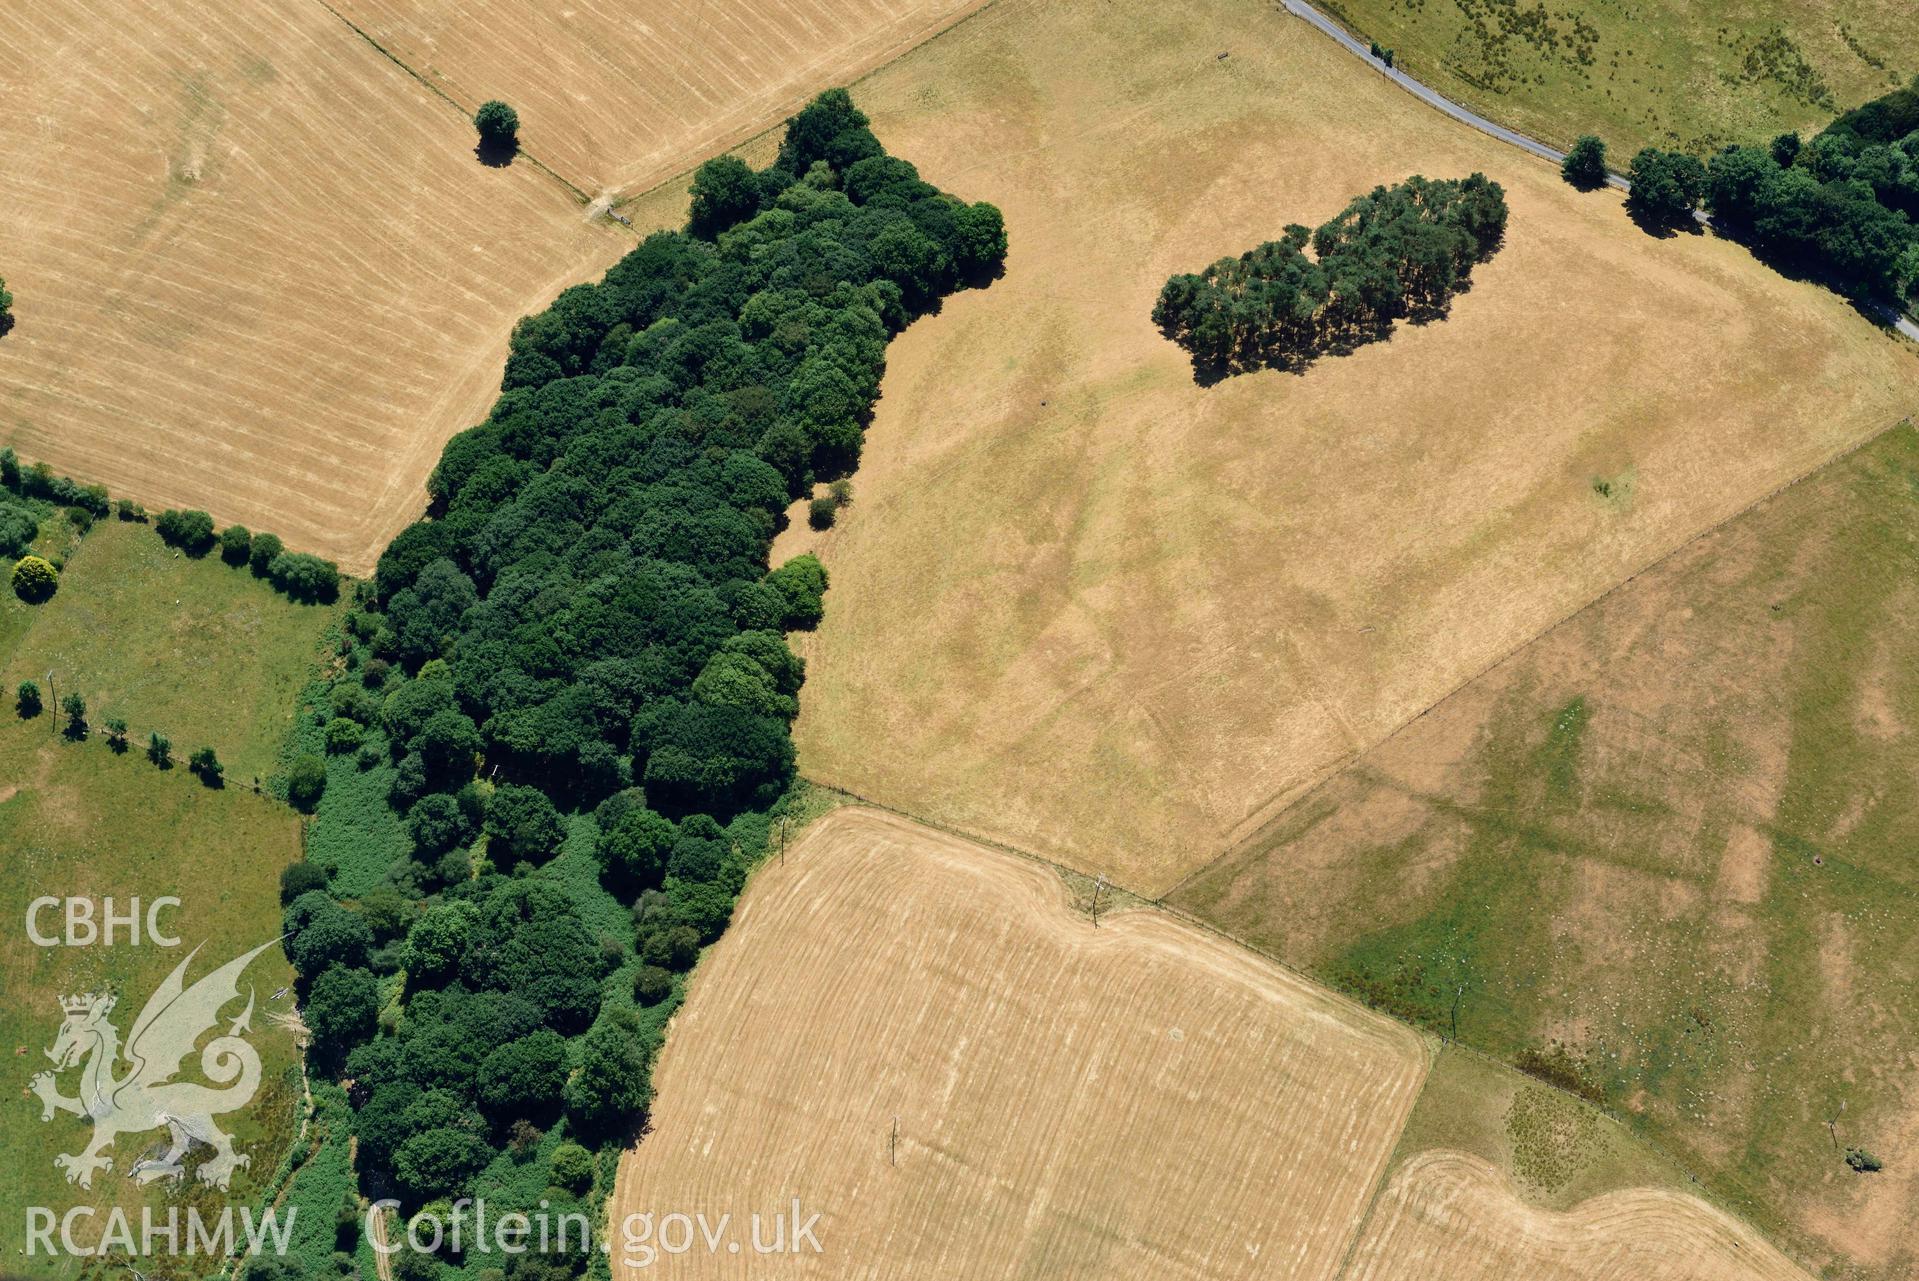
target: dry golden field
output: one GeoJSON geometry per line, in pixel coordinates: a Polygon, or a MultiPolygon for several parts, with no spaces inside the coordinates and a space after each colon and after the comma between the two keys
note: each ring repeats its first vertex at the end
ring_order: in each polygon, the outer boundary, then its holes
{"type": "Polygon", "coordinates": [[[18,326],[0,341],[0,443],[151,505],[196,505],[362,571],[424,504],[422,485],[446,437],[480,417],[496,393],[511,325],[569,284],[598,276],[634,238],[588,208],[576,187],[664,177],[960,14],[975,0],[841,0],[768,12],[743,5],[671,5],[661,14],[622,18],[605,6],[544,13],[497,5],[475,14],[449,4],[405,17],[381,4],[224,5],[217,20],[179,0],[115,8],[55,0],[0,11],[0,171],[8,180],[0,231],[18,326]],[[479,164],[465,110],[498,91],[519,102],[530,156],[500,170],[479,164]],[[399,55],[428,54],[430,90],[349,25],[352,18],[399,55]]]}
{"type": "Polygon", "coordinates": [[[1667,1191],[1639,1189],[1610,1193],[1561,1213],[1524,1204],[1495,1168],[1476,1158],[1453,1152],[1431,1152],[1415,1158],[1397,1170],[1373,1208],[1368,1224],[1345,1275],[1353,1281],[1686,1281],[1807,1281],[1803,1272],[1748,1229],[1696,1199],[1667,1191]]]}
{"type": "Polygon", "coordinates": [[[391,534],[418,514],[422,482],[446,437],[481,414],[497,387],[512,320],[610,263],[632,238],[617,226],[589,224],[572,194],[528,165],[489,169],[475,160],[471,127],[319,5],[237,4],[210,23],[204,11],[179,3],[113,8],[51,0],[0,12],[0,109],[13,124],[0,139],[0,167],[9,185],[0,220],[18,326],[0,342],[0,441],[152,505],[196,505],[364,571],[391,534]]]}
{"type": "Polygon", "coordinates": [[[626,1158],[609,1214],[617,1251],[622,1220],[637,1212],[747,1216],[801,1199],[825,1252],[784,1258],[691,1251],[626,1275],[921,1277],[1334,1277],[1421,1084],[1427,1056],[1415,1034],[1311,986],[1219,938],[1146,910],[1089,918],[1073,911],[1053,870],[874,811],[849,807],[817,821],[786,857],[757,871],[730,930],[704,960],[658,1065],[650,1132],[626,1158]]]}
{"type": "MultiPolygon", "coordinates": [[[[834,579],[825,623],[805,646],[810,672],[798,733],[803,771],[876,800],[1117,877],[1147,895],[1164,892],[1321,777],[1522,642],[1678,544],[1919,405],[1919,358],[1824,291],[1776,276],[1734,245],[1699,236],[1651,240],[1626,220],[1614,196],[1575,193],[1548,167],[1430,113],[1277,7],[1215,0],[1184,6],[1005,0],[859,83],[854,93],[889,146],[938,184],[1001,204],[1013,244],[1003,280],[958,297],[896,341],[851,507],[823,538],[796,521],[775,556],[817,544],[834,579]],[[1508,242],[1444,320],[1295,375],[1266,371],[1202,388],[1148,315],[1163,279],[1330,213],[1377,182],[1479,170],[1504,183],[1513,212],[1508,242]]],[[[639,222],[677,217],[677,193],[662,193],[639,222]]]]}
{"type": "Polygon", "coordinates": [[[519,109],[525,148],[591,194],[646,189],[761,130],[823,87],[853,78],[979,7],[986,0],[784,0],[774,4],[703,0],[639,6],[602,0],[577,0],[563,8],[490,0],[331,0],[336,11],[470,112],[488,98],[504,98],[519,109]]]}

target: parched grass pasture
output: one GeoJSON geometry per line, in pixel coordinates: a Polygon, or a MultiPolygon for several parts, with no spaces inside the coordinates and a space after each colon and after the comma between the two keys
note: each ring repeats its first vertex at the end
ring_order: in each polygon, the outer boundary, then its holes
{"type": "Polygon", "coordinates": [[[472,126],[318,4],[227,6],[216,23],[190,4],[109,9],[54,0],[0,13],[0,110],[15,123],[0,139],[0,168],[9,183],[0,221],[18,324],[0,343],[0,441],[153,506],[198,506],[364,573],[390,536],[423,506],[422,484],[447,436],[476,419],[496,391],[512,320],[609,264],[632,238],[606,219],[590,220],[570,191],[529,165],[492,169],[475,160],[472,126]]]}
{"type": "Polygon", "coordinates": [[[1919,431],[1902,426],[1695,542],[1521,651],[1368,754],[1181,890],[1180,906],[1405,1018],[1445,1031],[1457,1003],[1460,1038],[1508,1061],[1529,1050],[1552,1055],[1728,1208],[1754,1221],[1804,1264],[1843,1277],[1902,1278],[1919,1258],[1919,959],[1919,894],[1911,854],[1919,838],[1913,547],[1919,543],[1919,431]],[[1842,1154],[1855,1144],[1887,1161],[1883,1173],[1854,1174],[1842,1154]]]}
{"type": "MultiPolygon", "coordinates": [[[[808,776],[946,824],[1102,872],[1149,896],[1165,892],[1314,782],[1547,626],[1684,541],[1919,405],[1919,359],[1816,286],[1781,279],[1734,245],[1702,236],[1651,241],[1609,195],[1572,192],[1552,168],[1431,113],[1277,8],[1216,1],[1180,6],[1002,1],[859,83],[854,95],[887,142],[941,186],[983,193],[1004,208],[1012,244],[1004,278],[915,326],[895,343],[850,506],[823,536],[795,518],[774,558],[816,545],[834,579],[825,622],[803,647],[810,666],[796,737],[808,776]],[[1166,276],[1328,216],[1377,183],[1479,170],[1504,185],[1512,212],[1507,242],[1440,324],[1400,326],[1391,339],[1293,375],[1262,371],[1203,388],[1148,315],[1166,276]]],[[[672,220],[684,198],[669,190],[638,207],[637,226],[672,220]]]]}
{"type": "Polygon", "coordinates": [[[1786,130],[1817,131],[1837,113],[1906,83],[1919,71],[1919,9],[1898,0],[1601,0],[1564,7],[1495,0],[1334,0],[1319,5],[1359,35],[1394,50],[1396,67],[1504,124],[1566,148],[1581,134],[1596,133],[1613,147],[1612,164],[1622,171],[1633,153],[1647,145],[1705,154],[1729,143],[1761,143],[1786,130]]]}
{"type": "Polygon", "coordinates": [[[702,962],[658,1064],[651,1129],[625,1159],[610,1210],[616,1276],[1262,1277],[1282,1274],[1297,1281],[1334,1278],[1425,1074],[1426,1051],[1412,1032],[1340,1000],[1219,938],[1149,910],[1114,912],[1094,924],[1073,910],[1053,870],[866,808],[841,808],[816,821],[790,850],[756,872],[732,927],[702,962]],[[785,1210],[794,1196],[814,1214],[823,1255],[663,1254],[645,1271],[620,1263],[620,1224],[631,1213],[732,1213],[743,1240],[749,1211],[785,1210]]]}
{"type": "Polygon", "coordinates": [[[978,6],[986,0],[784,0],[777,4],[686,0],[639,9],[605,0],[582,0],[560,9],[495,0],[431,0],[423,4],[383,0],[334,0],[335,11],[470,112],[489,97],[509,100],[520,112],[522,144],[594,197],[647,189],[763,129],[825,85],[844,82],[895,56],[978,6]]]}

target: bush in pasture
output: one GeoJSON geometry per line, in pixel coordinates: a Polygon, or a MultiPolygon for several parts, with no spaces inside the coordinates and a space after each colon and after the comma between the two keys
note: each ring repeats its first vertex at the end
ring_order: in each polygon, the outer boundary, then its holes
{"type": "Polygon", "coordinates": [[[274,586],[294,600],[307,603],[326,603],[337,599],[340,579],[339,571],[334,563],[306,553],[281,553],[268,563],[267,576],[274,586]]]}
{"type": "Polygon", "coordinates": [[[146,754],[149,761],[159,769],[168,769],[172,767],[171,740],[166,736],[156,731],[150,733],[146,754]]]}
{"type": "Polygon", "coordinates": [[[356,721],[342,717],[336,717],[328,721],[323,731],[325,749],[328,754],[338,755],[355,752],[361,745],[365,729],[356,721]]]}
{"type": "Polygon", "coordinates": [[[108,745],[115,754],[123,754],[129,749],[128,726],[124,718],[112,717],[105,721],[108,745]]]}
{"type": "Polygon", "coordinates": [[[634,981],[634,997],[641,1005],[652,1006],[666,999],[673,991],[673,977],[670,971],[658,965],[644,965],[639,969],[634,981]]]}
{"type": "Polygon", "coordinates": [[[38,556],[28,555],[17,561],[12,572],[12,587],[16,595],[22,600],[32,604],[42,603],[53,595],[58,586],[58,572],[50,562],[38,556]]]}
{"type": "Polygon", "coordinates": [[[189,758],[189,769],[207,788],[218,789],[224,787],[224,767],[217,757],[216,750],[209,746],[196,750],[189,758]]]}
{"type": "Polygon", "coordinates": [[[809,525],[816,530],[824,530],[830,528],[835,522],[839,506],[831,497],[821,496],[810,500],[808,511],[809,525]]]}
{"type": "Polygon", "coordinates": [[[76,691],[64,696],[61,701],[62,710],[66,718],[64,733],[70,739],[77,741],[87,738],[88,724],[86,719],[87,705],[85,698],[76,691]]]}
{"type": "Polygon", "coordinates": [[[16,710],[21,719],[30,719],[38,716],[43,709],[42,697],[38,684],[31,680],[25,680],[18,685],[16,693],[16,710]]]}
{"type": "Polygon", "coordinates": [[[556,1147],[551,1157],[551,1169],[555,1185],[577,1194],[585,1192],[592,1183],[594,1176],[594,1163],[591,1153],[581,1145],[571,1142],[565,1142],[556,1147]]]}
{"type": "Polygon", "coordinates": [[[327,888],[328,878],[325,869],[314,863],[304,860],[288,865],[282,872],[280,879],[280,895],[283,906],[311,891],[323,891],[327,888]]]}

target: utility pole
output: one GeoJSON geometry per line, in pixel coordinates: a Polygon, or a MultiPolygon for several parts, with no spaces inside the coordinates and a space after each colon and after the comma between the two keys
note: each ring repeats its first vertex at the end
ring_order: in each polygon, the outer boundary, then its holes
{"type": "Polygon", "coordinates": [[[780,864],[784,868],[787,845],[787,817],[783,814],[780,819],[779,837],[780,841],[780,864]]]}
{"type": "Polygon", "coordinates": [[[1101,873],[1096,882],[1093,894],[1091,909],[1092,919],[1094,928],[1098,928],[1098,918],[1100,895],[1106,883],[1106,877],[1101,873]]]}
{"type": "Polygon", "coordinates": [[[56,738],[58,734],[57,724],[59,704],[56,691],[54,687],[54,671],[50,668],[47,673],[48,693],[47,707],[50,730],[56,738]]]}
{"type": "Polygon", "coordinates": [[[889,1166],[896,1166],[897,1141],[899,1132],[899,1119],[896,1113],[893,1119],[889,1142],[889,1166]]]}
{"type": "Polygon", "coordinates": [[[1451,1038],[1454,1043],[1458,1044],[1457,1019],[1460,1004],[1463,998],[1464,983],[1457,986],[1455,997],[1451,1010],[1451,1038]]]}

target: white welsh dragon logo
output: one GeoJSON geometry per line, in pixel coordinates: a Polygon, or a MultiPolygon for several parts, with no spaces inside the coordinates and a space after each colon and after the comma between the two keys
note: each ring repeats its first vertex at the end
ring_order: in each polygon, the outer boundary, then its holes
{"type": "Polygon", "coordinates": [[[200,1181],[226,1189],[234,1169],[251,1163],[211,1118],[247,1105],[260,1083],[261,1063],[255,1048],[241,1037],[251,1030],[254,996],[224,1034],[211,1039],[199,1056],[202,1073],[224,1090],[172,1079],[202,1034],[219,1023],[221,1008],[239,997],[238,980],[250,961],[278,941],[273,939],[187,986],[183,978],[197,946],[149,998],[130,1030],[124,1049],[127,1071],[114,1074],[122,1049],[116,1028],[108,1020],[117,998],[105,992],[61,998],[65,1021],[47,1056],[56,1066],[35,1076],[30,1085],[43,1103],[43,1122],[62,1110],[93,1121],[93,1139],[80,1153],[55,1155],[54,1162],[71,1182],[90,1188],[94,1171],[112,1167],[112,1158],[104,1154],[118,1134],[135,1134],[165,1126],[172,1144],[162,1156],[137,1162],[128,1173],[143,1183],[184,1174],[181,1159],[193,1141],[211,1146],[215,1153],[197,1169],[200,1181]],[[83,1062],[77,1098],[59,1094],[55,1076],[83,1062]]]}

